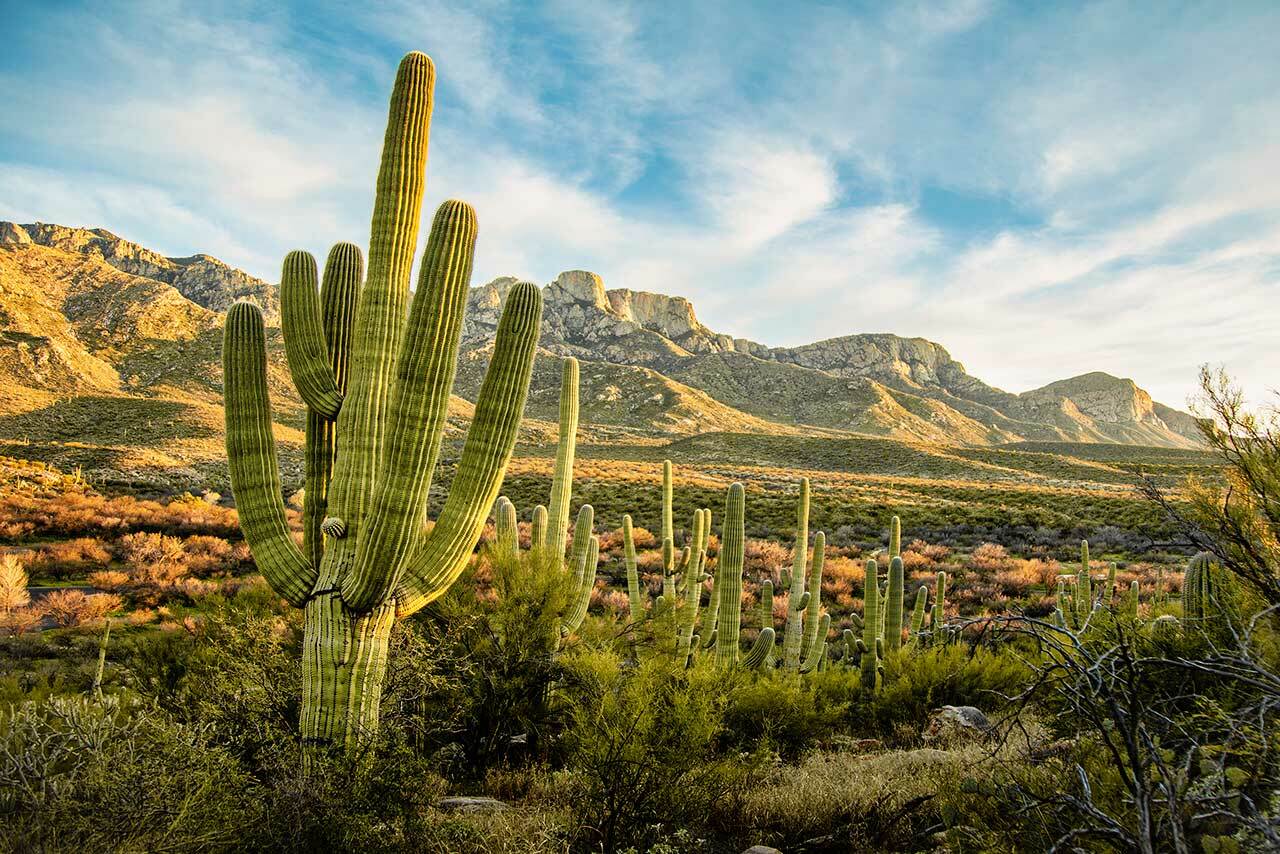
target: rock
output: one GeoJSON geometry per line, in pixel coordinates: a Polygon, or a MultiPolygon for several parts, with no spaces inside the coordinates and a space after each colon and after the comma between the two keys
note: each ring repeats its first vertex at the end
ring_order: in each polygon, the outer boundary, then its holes
{"type": "Polygon", "coordinates": [[[762,845],[755,845],[742,852],[742,854],[783,854],[779,849],[770,846],[762,845]]]}
{"type": "Polygon", "coordinates": [[[980,709],[970,706],[948,706],[935,710],[922,736],[923,740],[927,742],[941,739],[968,738],[983,739],[994,729],[986,716],[980,709]]]}
{"type": "Polygon", "coordinates": [[[16,223],[5,221],[0,221],[0,244],[29,244],[33,242],[30,236],[24,228],[16,223]]]}
{"type": "MultiPolygon", "coordinates": [[[[278,317],[278,291],[276,287],[208,255],[200,254],[187,257],[168,257],[126,240],[104,229],[84,229],[44,223],[17,226],[28,236],[30,242],[67,252],[95,257],[124,272],[169,284],[190,301],[212,311],[224,311],[239,298],[249,298],[261,306],[269,321],[278,317]]],[[[13,241],[0,239],[0,243],[13,241]]]]}
{"type": "Polygon", "coordinates": [[[436,804],[436,808],[445,812],[453,812],[473,814],[481,814],[505,811],[510,809],[509,805],[495,798],[478,796],[457,796],[443,799],[436,804]]]}

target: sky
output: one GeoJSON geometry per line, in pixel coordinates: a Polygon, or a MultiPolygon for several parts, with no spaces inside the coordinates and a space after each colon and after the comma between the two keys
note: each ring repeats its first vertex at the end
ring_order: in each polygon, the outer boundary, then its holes
{"type": "Polygon", "coordinates": [[[1031,3],[991,1],[816,3],[417,0],[366,4],[0,1],[4,47],[0,56],[0,219],[101,227],[169,255],[206,252],[273,282],[290,248],[322,255],[339,239],[365,244],[387,100],[399,56],[416,48],[434,57],[437,77],[424,222],[444,198],[467,199],[478,211],[480,231],[473,285],[507,274],[546,283],[568,268],[597,271],[607,285],[687,296],[711,329],[780,347],[858,332],[890,332],[938,341],[975,376],[1015,393],[1094,369],[1132,378],[1165,404],[1185,406],[1201,363],[1226,366],[1255,402],[1266,402],[1280,380],[1280,3],[1031,3]]]}

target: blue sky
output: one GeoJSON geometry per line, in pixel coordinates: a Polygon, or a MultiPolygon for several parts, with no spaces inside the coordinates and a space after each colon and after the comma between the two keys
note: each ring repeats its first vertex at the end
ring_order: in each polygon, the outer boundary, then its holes
{"type": "Polygon", "coordinates": [[[387,94],[400,54],[418,48],[435,58],[438,76],[426,205],[457,196],[477,206],[481,227],[474,284],[505,274],[547,282],[563,269],[594,269],[607,285],[686,295],[715,330],[782,346],[855,332],[888,331],[938,340],[977,377],[1016,392],[1093,369],[1131,377],[1166,403],[1183,406],[1201,362],[1224,363],[1260,402],[1280,378],[1280,4],[1019,3],[984,0],[926,3],[640,3],[411,0],[363,5],[147,2],[1,2],[7,38],[0,60],[0,218],[102,227],[172,255],[204,251],[274,281],[284,252],[297,246],[321,254],[337,239],[365,242],[387,94]]]}

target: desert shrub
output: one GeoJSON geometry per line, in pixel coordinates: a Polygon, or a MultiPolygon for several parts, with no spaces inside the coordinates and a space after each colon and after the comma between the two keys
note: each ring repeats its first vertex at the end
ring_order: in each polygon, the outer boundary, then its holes
{"type": "Polygon", "coordinates": [[[239,568],[240,560],[232,543],[220,537],[205,535],[191,535],[184,540],[182,546],[186,563],[191,573],[199,577],[227,573],[239,568]]]}
{"type": "Polygon", "coordinates": [[[130,576],[121,570],[98,570],[89,574],[85,580],[88,584],[98,589],[111,592],[122,591],[130,585],[130,576]]]}
{"type": "Polygon", "coordinates": [[[960,790],[962,781],[983,774],[984,750],[976,746],[960,751],[925,749],[885,753],[822,753],[809,756],[797,767],[779,767],[747,796],[743,815],[755,835],[750,838],[789,850],[813,838],[823,838],[829,851],[886,851],[933,850],[929,837],[943,822],[942,799],[960,790]]]}
{"type": "Polygon", "coordinates": [[[979,570],[990,572],[997,572],[1007,568],[1009,561],[1009,556],[1007,550],[999,544],[987,542],[980,545],[971,553],[968,563],[972,567],[979,570]]]}
{"type": "Polygon", "coordinates": [[[785,757],[794,757],[834,734],[843,724],[849,705],[847,699],[826,691],[818,691],[808,682],[801,682],[779,674],[754,679],[746,678],[731,691],[724,714],[725,740],[731,746],[748,751],[763,747],[775,750],[785,757]]]}
{"type": "Polygon", "coordinates": [[[904,647],[899,653],[886,655],[883,685],[867,704],[852,711],[854,723],[862,726],[871,725],[876,733],[885,736],[907,732],[918,734],[926,723],[932,711],[943,705],[972,705],[991,713],[1004,703],[1003,695],[1011,694],[1029,678],[1029,672],[1020,655],[1011,649],[994,650],[987,646],[970,647],[964,644],[948,644],[929,647],[904,647]]]}
{"type": "Polygon", "coordinates": [[[45,595],[39,602],[41,610],[59,626],[72,627],[93,623],[120,609],[123,603],[119,596],[108,593],[86,594],[78,590],[56,590],[45,595]]]}
{"type": "Polygon", "coordinates": [[[0,614],[0,633],[12,636],[17,636],[33,630],[39,626],[44,617],[43,609],[37,605],[16,608],[0,614]]]}
{"type": "Polygon", "coordinates": [[[565,735],[567,765],[574,769],[569,779],[569,801],[586,833],[585,847],[613,851],[631,844],[642,850],[679,828],[697,836],[713,812],[733,813],[732,805],[742,800],[758,761],[738,754],[720,755],[714,749],[724,730],[724,714],[735,676],[706,665],[687,670],[673,666],[663,657],[650,657],[630,669],[609,652],[578,654],[573,664],[579,683],[570,696],[570,725],[565,735]]]}
{"type": "Polygon", "coordinates": [[[791,550],[776,542],[765,540],[746,540],[744,550],[744,570],[747,575],[768,577],[776,580],[778,571],[782,567],[791,565],[792,559],[791,550]]]}
{"type": "Polygon", "coordinates": [[[941,544],[931,544],[921,539],[914,539],[904,549],[904,562],[906,553],[919,555],[933,562],[943,562],[951,555],[951,548],[941,544]]]}
{"type": "Polygon", "coordinates": [[[27,589],[28,578],[25,566],[17,556],[12,554],[0,555],[0,612],[5,614],[29,604],[30,595],[27,589]]]}
{"type": "Polygon", "coordinates": [[[101,540],[90,537],[79,537],[74,539],[41,545],[35,554],[35,563],[40,574],[57,579],[73,577],[107,566],[111,559],[111,554],[107,547],[101,540]]]}
{"type": "Polygon", "coordinates": [[[99,704],[80,698],[55,698],[16,707],[0,723],[0,810],[5,816],[6,831],[0,846],[10,851],[53,850],[241,850],[262,818],[261,788],[224,752],[207,744],[198,730],[178,725],[162,714],[140,708],[120,709],[112,697],[99,704]]]}

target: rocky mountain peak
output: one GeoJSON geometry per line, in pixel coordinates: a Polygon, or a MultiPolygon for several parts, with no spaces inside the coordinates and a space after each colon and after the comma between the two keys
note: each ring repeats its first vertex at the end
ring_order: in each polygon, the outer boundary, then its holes
{"type": "Polygon", "coordinates": [[[1078,411],[1095,420],[1110,423],[1134,422],[1163,425],[1163,420],[1156,414],[1153,399],[1131,379],[1118,377],[1102,372],[1092,372],[1080,376],[1058,381],[1020,395],[1023,400],[1032,405],[1056,405],[1063,399],[1070,400],[1078,411]]]}
{"type": "Polygon", "coordinates": [[[610,311],[610,306],[601,277],[594,273],[580,270],[564,271],[544,290],[544,303],[553,306],[584,306],[600,311],[610,311]]]}
{"type": "Polygon", "coordinates": [[[87,229],[47,223],[19,224],[4,222],[0,224],[0,243],[32,243],[67,252],[98,258],[123,272],[169,284],[185,297],[198,305],[213,311],[224,311],[239,298],[248,298],[259,304],[269,319],[278,318],[278,289],[273,285],[256,278],[207,254],[198,254],[186,257],[167,257],[101,228],[87,229]]]}

